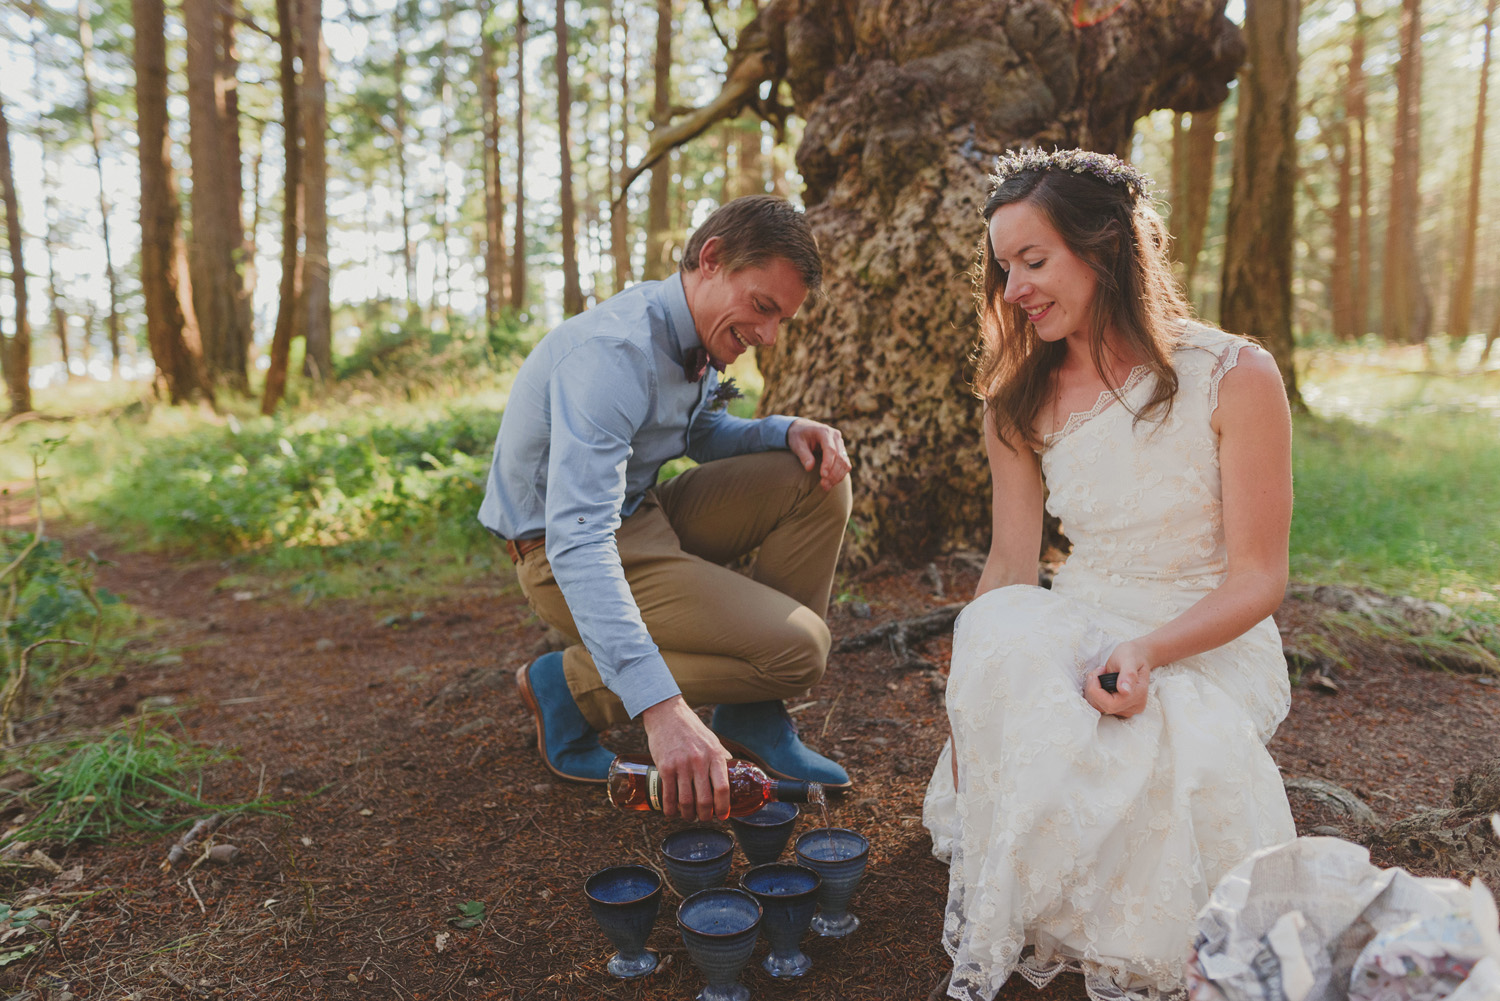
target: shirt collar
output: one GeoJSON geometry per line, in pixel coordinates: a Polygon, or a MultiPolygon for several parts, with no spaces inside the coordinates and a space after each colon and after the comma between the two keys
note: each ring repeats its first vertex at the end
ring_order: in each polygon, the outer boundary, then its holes
{"type": "Polygon", "coordinates": [[[678,353],[677,360],[681,361],[686,352],[692,348],[702,346],[701,339],[696,329],[683,286],[681,272],[679,271],[661,282],[662,299],[666,308],[666,314],[669,330],[678,353]]]}

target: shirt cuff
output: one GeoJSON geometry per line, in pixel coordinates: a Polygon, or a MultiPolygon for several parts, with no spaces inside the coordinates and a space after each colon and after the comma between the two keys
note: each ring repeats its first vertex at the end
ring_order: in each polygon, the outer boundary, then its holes
{"type": "Polygon", "coordinates": [[[770,415],[761,419],[763,431],[763,440],[768,448],[786,448],[789,429],[791,425],[797,418],[793,416],[779,415],[770,415]]]}
{"type": "Polygon", "coordinates": [[[641,663],[631,672],[632,676],[622,680],[621,691],[616,692],[630,717],[634,720],[645,710],[665,700],[682,693],[664,660],[658,654],[652,662],[641,663]]]}

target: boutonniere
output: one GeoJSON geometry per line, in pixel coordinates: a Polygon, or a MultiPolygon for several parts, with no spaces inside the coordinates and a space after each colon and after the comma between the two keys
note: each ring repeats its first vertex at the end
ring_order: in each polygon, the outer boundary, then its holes
{"type": "Polygon", "coordinates": [[[710,400],[710,409],[723,410],[731,400],[742,398],[743,394],[732,377],[722,379],[716,386],[710,400]]]}

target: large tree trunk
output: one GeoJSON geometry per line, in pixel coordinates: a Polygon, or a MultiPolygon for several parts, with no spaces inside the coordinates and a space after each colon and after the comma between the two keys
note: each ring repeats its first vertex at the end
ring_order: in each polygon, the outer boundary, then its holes
{"type": "Polygon", "coordinates": [[[1370,212],[1370,176],[1368,150],[1368,114],[1364,68],[1366,20],[1360,0],[1354,0],[1353,36],[1349,64],[1347,117],[1356,131],[1357,141],[1353,155],[1357,154],[1358,202],[1358,216],[1355,239],[1355,262],[1353,271],[1354,329],[1357,338],[1369,333],[1370,278],[1372,266],[1370,212]]]}
{"type": "Polygon", "coordinates": [[[1397,104],[1392,166],[1392,175],[1384,254],[1382,334],[1394,343],[1417,343],[1426,339],[1428,311],[1425,286],[1418,271],[1417,234],[1420,158],[1420,115],[1421,47],[1420,0],[1402,0],[1399,61],[1397,67],[1397,104]]]}
{"type": "MultiPolygon", "coordinates": [[[[236,365],[247,372],[254,338],[253,290],[256,283],[255,234],[246,232],[244,207],[245,189],[241,169],[227,171],[230,210],[225,219],[225,225],[231,231],[238,274],[235,288],[236,330],[242,341],[237,350],[236,365]]],[[[229,125],[224,135],[228,163],[239,165],[243,162],[238,93],[238,55],[236,45],[236,30],[240,13],[238,0],[224,0],[219,6],[221,78],[225,91],[224,98],[225,120],[229,125]]],[[[251,171],[254,197],[258,199],[258,185],[263,146],[258,137],[251,171]]]]}
{"type": "MultiPolygon", "coordinates": [[[[50,147],[54,140],[51,135],[52,130],[49,122],[42,122],[35,134],[41,153],[41,182],[43,190],[44,250],[46,257],[49,306],[54,332],[58,342],[65,380],[73,379],[67,330],[67,316],[57,279],[57,235],[53,224],[56,202],[52,177],[50,147]]],[[[34,82],[37,93],[44,93],[40,78],[41,62],[37,61],[34,82]]]]}
{"type": "Polygon", "coordinates": [[[557,78],[557,104],[560,159],[560,216],[563,277],[563,316],[571,316],[583,311],[584,306],[580,283],[576,251],[577,212],[574,201],[572,156],[570,131],[571,93],[569,82],[568,28],[565,18],[565,0],[556,0],[555,32],[557,48],[555,63],[557,78]]]}
{"type": "Polygon", "coordinates": [[[284,393],[296,310],[298,265],[298,195],[301,185],[301,151],[298,139],[300,114],[296,69],[296,34],[290,0],[276,0],[280,54],[280,76],[283,104],[284,161],[285,166],[282,241],[282,270],[279,288],[279,305],[261,407],[262,415],[274,414],[284,393]]]}
{"type": "Polygon", "coordinates": [[[1336,202],[1332,215],[1332,257],[1328,282],[1329,286],[1332,328],[1336,338],[1343,341],[1353,340],[1359,336],[1355,325],[1353,229],[1353,181],[1354,159],[1351,130],[1347,117],[1335,124],[1328,137],[1327,146],[1336,169],[1336,202]]]}
{"type": "Polygon", "coordinates": [[[141,282],[144,293],[148,340],[159,375],[171,403],[181,403],[201,395],[211,397],[202,354],[202,344],[194,311],[172,163],[167,111],[167,72],[164,0],[132,0],[136,86],[138,148],[141,172],[140,226],[141,234],[141,282]]]}
{"type": "Polygon", "coordinates": [[[1498,0],[1489,0],[1484,23],[1484,45],[1479,80],[1479,88],[1466,211],[1461,217],[1460,258],[1451,296],[1447,332],[1451,338],[1464,339],[1470,334],[1480,211],[1481,180],[1486,126],[1486,109],[1493,23],[1498,0]]]}
{"type": "MultiPolygon", "coordinates": [[[[618,95],[612,87],[606,89],[610,105],[611,139],[609,150],[611,199],[617,199],[610,206],[610,243],[614,266],[614,292],[622,291],[631,282],[631,268],[628,229],[629,209],[619,182],[625,170],[625,158],[628,145],[628,96],[631,92],[629,70],[629,30],[620,30],[622,51],[619,60],[618,95]]],[[[616,1],[610,0],[609,39],[610,60],[613,65],[614,36],[621,27],[616,1]]]]}
{"type": "Polygon", "coordinates": [[[483,121],[483,170],[485,217],[485,317],[487,326],[498,324],[509,298],[507,257],[504,230],[504,206],[501,180],[498,58],[491,21],[493,14],[493,0],[480,0],[480,87],[483,121]]]}
{"type": "Polygon", "coordinates": [[[220,52],[221,20],[215,0],[184,0],[183,9],[187,40],[187,64],[190,133],[189,148],[193,166],[191,200],[192,224],[188,251],[191,268],[194,307],[204,344],[205,366],[210,378],[242,393],[248,392],[248,362],[249,330],[241,327],[244,317],[241,307],[243,284],[237,263],[241,246],[239,160],[230,154],[237,150],[237,121],[226,104],[225,61],[220,52]]]}
{"type": "MultiPolygon", "coordinates": [[[[664,157],[653,167],[648,192],[648,208],[644,276],[648,280],[659,280],[671,273],[670,201],[671,161],[664,157]]],[[[652,120],[652,137],[654,142],[671,123],[671,53],[673,0],[657,0],[657,26],[654,63],[654,94],[652,120]]]]}
{"type": "Polygon", "coordinates": [[[528,277],[525,214],[525,63],[524,56],[527,22],[525,12],[525,0],[516,0],[516,143],[516,156],[513,247],[511,261],[511,307],[518,313],[525,309],[528,277]]]}
{"type": "Polygon", "coordinates": [[[86,0],[80,0],[77,10],[78,35],[82,52],[81,67],[92,154],[98,183],[99,205],[101,216],[101,247],[103,252],[109,299],[109,313],[107,319],[107,331],[111,354],[111,373],[117,377],[120,370],[120,336],[118,283],[112,257],[109,220],[110,208],[104,176],[102,149],[103,128],[93,83],[94,74],[92,33],[86,0]]]}
{"type": "Polygon", "coordinates": [[[404,89],[407,54],[402,12],[403,5],[399,2],[393,10],[393,29],[396,45],[393,73],[395,87],[393,111],[394,123],[394,149],[398,179],[400,206],[400,222],[402,234],[402,252],[405,298],[409,312],[418,309],[416,283],[415,260],[411,232],[408,161],[405,154],[407,141],[407,104],[404,89]]]}
{"type": "Polygon", "coordinates": [[[27,274],[24,266],[23,237],[13,173],[8,126],[2,97],[0,97],[0,196],[5,212],[7,238],[10,251],[15,314],[13,331],[9,337],[0,332],[0,367],[3,371],[12,414],[28,413],[33,409],[29,384],[30,352],[30,332],[27,308],[26,280],[27,274]]]}
{"type": "Polygon", "coordinates": [[[300,0],[300,46],[303,70],[299,106],[303,135],[302,201],[304,236],[300,297],[305,348],[304,372],[318,382],[332,378],[330,275],[327,205],[327,140],[328,122],[325,79],[329,55],[322,31],[323,11],[321,0],[300,0]]]}
{"type": "Polygon", "coordinates": [[[1297,119],[1297,36],[1300,4],[1294,0],[1246,0],[1245,32],[1248,45],[1247,68],[1239,88],[1232,189],[1229,202],[1220,319],[1226,329],[1258,338],[1275,357],[1293,407],[1301,407],[1293,363],[1292,283],[1297,152],[1295,138],[1297,119]]]}
{"type": "Polygon", "coordinates": [[[1214,108],[1192,112],[1187,132],[1187,173],[1184,192],[1185,204],[1182,208],[1184,216],[1179,253],[1184,266],[1183,283],[1189,298],[1193,297],[1198,269],[1204,245],[1213,188],[1218,142],[1219,108],[1214,108]]]}
{"type": "Polygon", "coordinates": [[[717,111],[731,113],[755,98],[762,80],[784,72],[796,110],[807,121],[796,160],[807,185],[803,198],[825,259],[827,295],[810,300],[776,346],[758,355],[766,379],[762,410],[825,419],[844,430],[854,456],[855,529],[849,539],[850,557],[863,562],[884,553],[903,557],[986,539],[990,510],[988,474],[980,441],[980,410],[966,380],[977,327],[968,271],[983,230],[979,215],[995,154],[1026,143],[1077,145],[1123,154],[1137,118],[1160,106],[1195,112],[1220,104],[1244,54],[1239,30],[1223,16],[1223,0],[1139,0],[1092,28],[1075,27],[1062,0],[955,0],[940,6],[918,0],[773,0],[742,33],[717,111]]]}
{"type": "Polygon", "coordinates": [[[761,120],[757,115],[744,114],[735,122],[737,159],[736,168],[737,185],[735,192],[736,196],[764,194],[766,190],[764,160],[761,147],[762,139],[761,120]]]}

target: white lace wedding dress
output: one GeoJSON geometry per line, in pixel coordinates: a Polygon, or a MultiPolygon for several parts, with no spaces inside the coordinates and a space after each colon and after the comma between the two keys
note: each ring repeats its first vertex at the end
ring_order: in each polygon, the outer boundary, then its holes
{"type": "MultiPolygon", "coordinates": [[[[989,1001],[1013,971],[1041,987],[1064,969],[1081,971],[1094,1001],[1135,994],[1152,998],[1178,991],[1197,912],[1220,877],[1251,852],[1295,834],[1280,775],[1264,746],[1289,707],[1289,684],[1277,629],[1269,618],[1225,646],[1152,671],[1146,710],[1129,720],[1100,716],[1082,697],[1082,676],[1120,641],[1139,636],[1182,613],[1221,582],[1226,567],[1217,437],[1210,425],[1221,379],[1247,343],[1216,330],[1193,327],[1172,359],[1181,384],[1165,423],[1139,422],[1109,394],[1048,438],[1041,460],[1050,492],[1047,508],[1059,518],[1074,548],[1051,588],[1013,586],[986,592],[957,619],[946,702],[957,746],[944,747],[928,789],[923,812],[938,858],[952,858],[943,942],[954,961],[949,997],[989,1001]],[[955,795],[949,760],[957,753],[960,791],[955,795]]],[[[1150,394],[1152,376],[1138,367],[1121,395],[1137,411],[1150,394]]]]}

